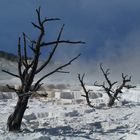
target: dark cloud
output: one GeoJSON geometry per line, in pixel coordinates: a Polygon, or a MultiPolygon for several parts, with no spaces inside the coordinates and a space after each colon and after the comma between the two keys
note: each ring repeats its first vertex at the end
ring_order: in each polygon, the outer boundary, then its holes
{"type": "MultiPolygon", "coordinates": [[[[139,53],[140,51],[139,43],[140,31],[140,20],[139,16],[140,12],[140,0],[116,0],[118,1],[110,0],[70,0],[72,1],[64,0],[26,0],[22,1],[16,0],[10,2],[6,0],[1,2],[0,3],[0,32],[0,39],[1,45],[0,49],[15,52],[17,43],[17,38],[19,34],[23,31],[28,32],[31,36],[35,37],[34,33],[31,28],[30,21],[34,20],[35,13],[34,12],[37,7],[41,4],[43,15],[47,15],[51,17],[59,17],[63,20],[57,23],[50,27],[57,25],[55,28],[49,29],[49,38],[53,38],[56,37],[56,33],[63,23],[67,24],[64,31],[64,38],[70,38],[76,40],[78,39],[86,41],[86,45],[77,47],[65,47],[61,49],[63,50],[58,50],[58,54],[56,55],[56,59],[60,58],[61,62],[65,56],[71,57],[76,54],[80,52],[83,54],[78,65],[74,66],[77,71],[79,65],[82,66],[83,70],[91,73],[97,69],[100,62],[102,62],[109,66],[113,68],[116,73],[123,71],[130,72],[138,74],[140,69],[139,65],[140,57],[139,53]]],[[[136,79],[140,80],[140,77],[135,76],[136,79]]]]}

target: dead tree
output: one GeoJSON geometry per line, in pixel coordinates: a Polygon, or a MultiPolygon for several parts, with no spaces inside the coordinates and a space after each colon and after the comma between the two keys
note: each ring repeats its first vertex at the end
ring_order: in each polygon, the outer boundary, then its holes
{"type": "Polygon", "coordinates": [[[131,89],[129,88],[134,88],[137,86],[133,86],[126,83],[132,82],[131,81],[131,76],[129,77],[128,75],[124,75],[122,72],[122,83],[115,88],[114,86],[119,83],[117,81],[113,82],[110,81],[108,77],[110,73],[110,69],[108,69],[105,71],[102,66],[102,64],[100,64],[100,68],[105,78],[106,82],[106,83],[104,81],[103,84],[99,84],[96,82],[95,81],[94,86],[102,87],[108,95],[109,99],[108,106],[111,107],[114,105],[115,100],[119,100],[118,95],[118,94],[123,93],[122,90],[124,88],[131,89]],[[107,83],[108,86],[106,86],[106,84],[107,83]]]}
{"type": "Polygon", "coordinates": [[[93,108],[95,106],[91,105],[91,102],[89,98],[89,93],[93,90],[87,90],[83,81],[84,79],[85,74],[82,75],[82,78],[80,74],[78,74],[78,78],[80,82],[81,86],[82,87],[85,94],[86,95],[82,95],[84,98],[85,96],[88,106],[89,106],[93,108]]]}
{"type": "Polygon", "coordinates": [[[21,83],[20,89],[16,89],[8,85],[8,88],[11,89],[16,92],[18,96],[18,100],[14,111],[9,117],[7,123],[7,127],[9,131],[19,131],[21,127],[21,124],[24,113],[27,107],[28,101],[28,100],[32,94],[33,93],[37,91],[41,86],[42,85],[42,81],[49,76],[55,73],[69,73],[65,71],[62,69],[66,67],[69,65],[80,56],[80,54],[70,60],[66,63],[57,67],[50,72],[46,73],[46,74],[36,81],[33,80],[35,80],[35,76],[43,70],[49,64],[59,45],[60,44],[64,43],[71,44],[80,44],[80,43],[84,44],[84,42],[78,41],[61,40],[61,36],[64,28],[64,24],[58,34],[58,35],[57,39],[53,41],[47,42],[44,41],[45,31],[45,24],[51,21],[55,21],[60,19],[56,18],[46,18],[42,19],[41,16],[40,8],[38,8],[37,10],[36,8],[37,18],[37,23],[32,22],[33,27],[39,31],[39,34],[36,40],[31,40],[33,39],[29,38],[24,32],[22,36],[23,42],[23,47],[22,49],[21,42],[21,37],[19,37],[18,42],[18,74],[15,74],[6,70],[1,70],[4,72],[19,79],[20,79],[21,83]],[[39,62],[42,48],[48,48],[49,46],[51,50],[46,59],[44,63],[40,65],[39,62]],[[31,50],[33,55],[30,60],[29,62],[28,60],[29,56],[28,52],[29,48],[31,50]]]}

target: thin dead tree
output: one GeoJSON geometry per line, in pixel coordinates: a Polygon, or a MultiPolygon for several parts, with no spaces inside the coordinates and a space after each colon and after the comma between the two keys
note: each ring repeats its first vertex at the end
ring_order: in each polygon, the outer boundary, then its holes
{"type": "Polygon", "coordinates": [[[1,70],[4,72],[19,79],[21,81],[21,85],[19,89],[14,89],[16,88],[9,86],[11,85],[7,85],[9,89],[10,89],[17,93],[18,96],[18,100],[14,111],[9,117],[7,123],[7,127],[9,131],[19,131],[21,127],[21,124],[24,113],[27,107],[28,101],[31,95],[35,92],[41,87],[42,83],[43,80],[49,76],[55,73],[69,73],[65,71],[62,69],[68,66],[80,56],[80,54],[70,60],[66,63],[57,67],[50,72],[49,72],[44,75],[39,79],[37,81],[33,81],[35,80],[35,76],[43,70],[49,64],[59,45],[60,44],[64,43],[71,44],[84,44],[84,42],[80,41],[76,41],[62,40],[61,37],[64,28],[64,24],[58,34],[58,35],[57,39],[53,41],[47,42],[44,41],[45,31],[45,24],[51,21],[56,21],[61,19],[57,18],[46,18],[42,19],[41,16],[40,8],[38,8],[37,10],[36,8],[37,18],[37,23],[32,22],[33,27],[39,31],[39,34],[36,40],[33,40],[24,33],[23,33],[22,37],[23,38],[19,37],[18,42],[18,74],[15,74],[6,70],[1,70]],[[42,48],[48,48],[49,46],[51,50],[46,59],[44,63],[42,64],[39,63],[40,59],[41,53],[42,48]],[[29,58],[28,53],[29,50],[31,50],[34,57],[30,57],[30,61],[28,58],[29,58]],[[23,41],[23,46],[21,46],[21,38],[23,41]]]}
{"type": "Polygon", "coordinates": [[[80,74],[78,74],[78,78],[80,82],[81,86],[82,87],[85,94],[86,95],[82,95],[84,98],[85,96],[88,106],[89,106],[93,108],[94,107],[91,103],[90,99],[89,98],[89,93],[93,90],[88,90],[86,89],[84,81],[83,82],[85,74],[82,75],[82,78],[80,74]]]}
{"type": "Polygon", "coordinates": [[[134,88],[137,86],[133,86],[126,83],[132,82],[131,81],[131,76],[129,77],[128,75],[124,75],[124,73],[122,73],[122,82],[121,84],[116,86],[117,83],[118,85],[118,82],[117,81],[113,82],[111,82],[111,81],[108,77],[110,73],[110,69],[104,70],[102,64],[100,64],[100,68],[105,78],[106,82],[106,83],[104,81],[103,84],[98,84],[97,81],[94,83],[94,86],[102,87],[108,95],[109,99],[108,106],[111,107],[114,105],[115,100],[119,100],[118,94],[123,93],[122,90],[124,88],[131,89],[129,88],[134,88]],[[107,86],[106,84],[107,83],[107,86]]]}

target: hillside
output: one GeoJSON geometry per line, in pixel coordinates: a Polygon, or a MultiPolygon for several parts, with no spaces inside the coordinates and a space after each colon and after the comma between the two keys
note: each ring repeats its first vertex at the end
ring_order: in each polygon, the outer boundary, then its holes
{"type": "Polygon", "coordinates": [[[0,51],[0,83],[0,85],[2,81],[1,80],[6,80],[7,82],[12,78],[14,77],[7,75],[9,74],[4,73],[1,71],[2,69],[7,70],[12,72],[16,72],[17,70],[16,71],[17,67],[17,63],[18,57],[15,55],[14,54],[3,51],[0,51]]]}
{"type": "Polygon", "coordinates": [[[18,59],[17,55],[7,52],[3,51],[0,51],[0,58],[3,58],[7,60],[14,61],[14,62],[18,60],[18,59]]]}

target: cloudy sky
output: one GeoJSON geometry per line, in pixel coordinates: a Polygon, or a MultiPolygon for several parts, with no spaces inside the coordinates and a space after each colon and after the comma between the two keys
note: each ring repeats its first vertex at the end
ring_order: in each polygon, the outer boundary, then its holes
{"type": "Polygon", "coordinates": [[[63,58],[67,56],[71,57],[82,51],[82,55],[78,63],[74,64],[74,67],[79,71],[78,68],[83,69],[79,72],[95,73],[101,61],[105,66],[110,67],[114,73],[126,72],[134,76],[135,79],[140,80],[140,76],[138,75],[140,72],[140,53],[140,1],[138,0],[23,0],[25,1],[17,0],[4,0],[0,2],[0,50],[3,50],[11,52],[16,53],[17,45],[17,39],[19,35],[23,32],[27,33],[34,38],[36,37],[36,33],[32,27],[30,23],[35,20],[35,9],[40,5],[42,9],[42,15],[50,17],[58,17],[62,20],[47,26],[50,39],[56,37],[57,34],[62,24],[65,23],[65,29],[63,35],[64,39],[79,40],[86,41],[86,45],[78,46],[65,47],[65,46],[58,50],[57,57],[63,58]]]}

